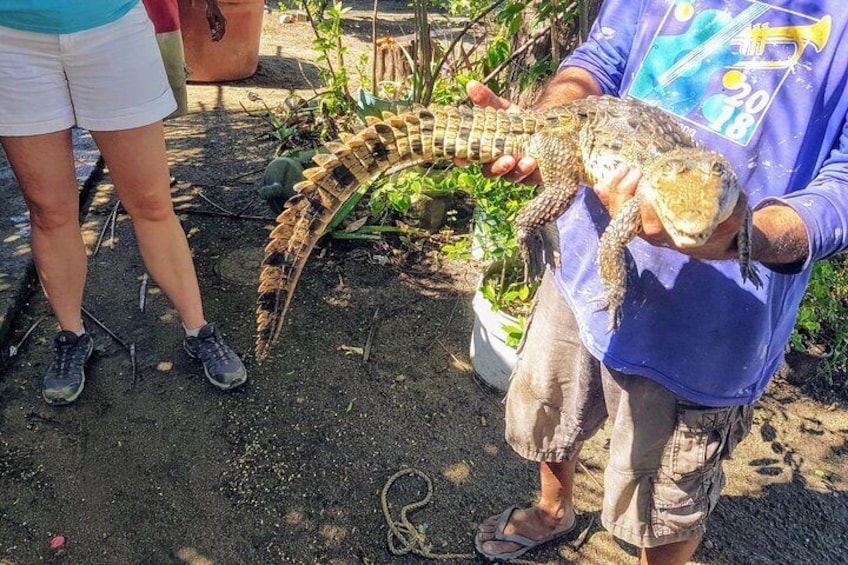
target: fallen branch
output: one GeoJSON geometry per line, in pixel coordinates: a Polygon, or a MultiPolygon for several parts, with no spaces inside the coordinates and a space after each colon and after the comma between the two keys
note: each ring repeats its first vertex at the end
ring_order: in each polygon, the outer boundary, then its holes
{"type": "Polygon", "coordinates": [[[581,460],[578,457],[577,463],[581,467],[582,471],[586,473],[599,489],[603,492],[603,486],[601,483],[581,460]]]}
{"type": "MultiPolygon", "coordinates": [[[[121,200],[117,200],[112,211],[108,217],[101,231],[97,242],[95,248],[92,253],[92,257],[96,255],[100,248],[107,229],[113,222],[116,217],[119,208],[121,204],[121,200]]],[[[112,237],[114,237],[114,231],[113,229],[112,237]]]]}
{"type": "Polygon", "coordinates": [[[42,316],[28,329],[16,345],[10,346],[9,351],[9,358],[14,357],[19,351],[23,344],[28,338],[32,333],[45,318],[46,317],[42,316]]]}
{"type": "Polygon", "coordinates": [[[249,201],[247,205],[246,205],[242,208],[235,214],[238,216],[240,216],[245,212],[255,206],[257,202],[255,201],[249,201]]]}
{"type": "Polygon", "coordinates": [[[380,311],[379,306],[375,311],[373,315],[370,329],[367,337],[365,346],[363,354],[363,361],[366,362],[369,360],[374,337],[375,335],[378,324],[378,318],[380,311]]]}
{"type": "Polygon", "coordinates": [[[142,277],[140,289],[139,294],[139,307],[141,312],[144,312],[146,302],[147,288],[149,277],[148,273],[146,271],[142,277]]]}
{"type": "Polygon", "coordinates": [[[260,169],[255,169],[239,175],[225,179],[224,183],[225,182],[230,181],[236,181],[241,179],[247,176],[250,176],[255,174],[264,172],[265,168],[258,168],[260,169]]]}
{"type": "Polygon", "coordinates": [[[129,350],[130,357],[131,363],[131,390],[134,390],[135,388],[137,377],[136,347],[135,343],[130,343],[129,350]]]}
{"type": "MultiPolygon", "coordinates": [[[[116,225],[117,207],[111,217],[110,237],[111,249],[114,250],[115,246],[115,231],[116,225]]],[[[121,203],[119,200],[117,204],[121,203]]]]}
{"type": "Polygon", "coordinates": [[[126,350],[131,353],[130,348],[125,341],[124,341],[119,337],[111,330],[95,317],[87,310],[83,307],[81,307],[82,313],[86,316],[105,332],[114,340],[119,344],[126,350]]]}
{"type": "Polygon", "coordinates": [[[195,187],[194,191],[198,196],[211,205],[215,208],[231,216],[235,216],[237,215],[233,212],[215,202],[211,199],[203,194],[202,190],[195,187]]]}
{"type": "Polygon", "coordinates": [[[436,338],[436,342],[442,347],[445,352],[449,354],[459,368],[466,372],[470,372],[474,369],[467,363],[461,360],[448,349],[445,345],[440,339],[436,338]]]}
{"type": "MultiPolygon", "coordinates": [[[[220,181],[210,182],[190,182],[189,184],[196,187],[211,188],[231,187],[234,185],[252,185],[256,184],[257,180],[243,180],[240,178],[228,178],[220,181]]],[[[266,134],[263,134],[251,137],[251,141],[257,141],[262,139],[266,134]]],[[[254,174],[258,174],[258,172],[251,172],[254,174]]],[[[260,172],[264,172],[264,170],[258,171],[260,172]]],[[[239,189],[242,187],[235,187],[239,189]]]]}

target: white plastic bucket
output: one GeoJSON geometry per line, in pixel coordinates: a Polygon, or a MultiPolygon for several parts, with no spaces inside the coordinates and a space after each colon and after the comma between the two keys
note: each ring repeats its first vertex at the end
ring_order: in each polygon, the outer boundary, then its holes
{"type": "Polygon", "coordinates": [[[502,326],[507,325],[518,325],[517,319],[500,310],[496,312],[492,311],[491,303],[483,297],[482,292],[476,291],[472,303],[472,308],[475,315],[470,346],[470,356],[472,365],[479,378],[489,386],[502,391],[507,391],[510,377],[517,360],[517,351],[505,343],[507,335],[502,326]]]}

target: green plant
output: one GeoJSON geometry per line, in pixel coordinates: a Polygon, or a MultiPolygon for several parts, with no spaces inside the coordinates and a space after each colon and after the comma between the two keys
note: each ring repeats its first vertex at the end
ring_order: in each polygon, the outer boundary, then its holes
{"type": "Polygon", "coordinates": [[[350,12],[351,7],[345,7],[341,1],[337,1],[331,6],[327,7],[325,2],[316,2],[316,0],[302,0],[302,5],[316,37],[313,44],[319,54],[317,60],[325,65],[319,67],[319,76],[328,88],[319,96],[318,103],[323,112],[332,116],[351,115],[353,110],[353,100],[350,94],[349,79],[344,57],[348,50],[342,43],[343,31],[341,25],[343,17],[350,12]],[[314,15],[317,11],[323,9],[323,18],[319,21],[314,15]]]}
{"type": "MultiPolygon", "coordinates": [[[[476,164],[466,169],[458,169],[455,173],[457,183],[467,188],[476,201],[474,228],[472,234],[464,234],[442,248],[449,258],[465,259],[472,255],[472,248],[476,249],[480,261],[490,266],[484,275],[480,290],[484,296],[492,305],[493,310],[503,310],[509,314],[521,318],[528,310],[537,286],[529,284],[525,279],[524,269],[516,240],[515,223],[519,211],[535,194],[536,186],[512,183],[501,179],[485,179],[476,164]]],[[[508,328],[508,333],[516,334],[521,326],[508,328]]]]}
{"type": "Polygon", "coordinates": [[[430,0],[413,0],[413,6],[415,14],[415,29],[417,52],[408,54],[413,72],[411,79],[413,102],[429,105],[434,100],[434,92],[442,76],[443,69],[460,41],[467,36],[472,27],[481,22],[484,18],[502,5],[506,0],[494,0],[487,2],[468,2],[467,6],[475,11],[441,54],[435,53],[432,48],[429,18],[430,0]]]}
{"type": "Polygon", "coordinates": [[[820,368],[820,375],[828,385],[848,391],[848,256],[840,255],[825,261],[819,261],[813,267],[807,291],[799,309],[794,330],[790,338],[790,344],[796,351],[824,354],[825,358],[820,368]]]}
{"type": "Polygon", "coordinates": [[[506,337],[505,341],[506,345],[513,348],[517,348],[520,343],[526,329],[526,316],[518,316],[516,324],[508,324],[503,326],[503,329],[506,333],[506,337]]]}
{"type": "Polygon", "coordinates": [[[529,311],[530,304],[536,285],[528,284],[524,279],[523,265],[521,261],[511,260],[502,260],[493,264],[494,268],[491,272],[487,272],[480,287],[481,294],[492,304],[492,311],[503,310],[515,317],[522,316],[529,311]]]}
{"type": "Polygon", "coordinates": [[[408,213],[416,195],[434,191],[436,187],[436,183],[432,176],[418,170],[410,170],[393,178],[389,178],[374,190],[369,201],[369,208],[373,216],[379,216],[389,209],[402,214],[408,213]]]}

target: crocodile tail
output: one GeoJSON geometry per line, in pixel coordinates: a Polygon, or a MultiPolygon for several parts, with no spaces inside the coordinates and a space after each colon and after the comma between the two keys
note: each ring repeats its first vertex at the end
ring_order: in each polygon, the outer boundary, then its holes
{"type": "Polygon", "coordinates": [[[325,145],[326,153],[319,153],[313,158],[317,166],[303,171],[305,180],[294,186],[295,195],[287,201],[270,236],[261,270],[256,314],[257,332],[255,354],[258,362],[265,358],[278,338],[296,286],[311,251],[336,213],[360,186],[388,170],[395,171],[424,162],[456,157],[479,162],[488,162],[501,155],[511,153],[519,148],[521,138],[539,127],[532,115],[510,114],[489,109],[440,107],[431,109],[421,108],[399,115],[384,112],[383,119],[367,118],[367,127],[358,133],[345,135],[325,145]]]}
{"type": "Polygon", "coordinates": [[[303,171],[305,180],[294,185],[295,194],[288,201],[276,220],[277,224],[266,247],[260,275],[259,292],[256,314],[257,334],[255,353],[258,362],[265,358],[278,338],[297,283],[311,251],[336,213],[361,185],[371,180],[388,169],[409,166],[421,161],[424,155],[419,124],[431,116],[422,110],[405,117],[388,114],[381,120],[369,118],[366,128],[354,135],[347,134],[325,145],[326,153],[319,153],[313,158],[317,166],[303,171]],[[410,144],[410,133],[415,133],[416,141],[410,144]]]}

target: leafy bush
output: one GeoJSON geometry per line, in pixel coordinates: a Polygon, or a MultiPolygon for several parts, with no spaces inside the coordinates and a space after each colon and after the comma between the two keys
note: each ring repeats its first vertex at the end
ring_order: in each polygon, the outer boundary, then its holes
{"type": "Polygon", "coordinates": [[[820,354],[824,354],[825,358],[820,369],[820,375],[828,385],[848,391],[848,255],[840,255],[826,261],[819,261],[814,265],[808,288],[799,310],[794,331],[790,339],[791,346],[798,351],[820,354]]]}

